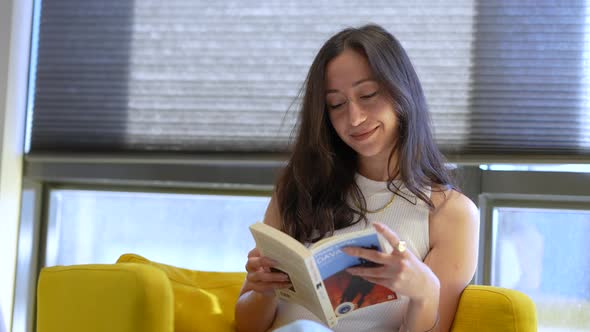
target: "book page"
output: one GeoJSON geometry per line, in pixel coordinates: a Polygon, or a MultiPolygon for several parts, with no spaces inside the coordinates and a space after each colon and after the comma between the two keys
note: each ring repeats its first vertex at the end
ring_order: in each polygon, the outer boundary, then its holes
{"type": "Polygon", "coordinates": [[[320,319],[326,321],[326,318],[321,307],[310,272],[311,254],[307,248],[297,241],[286,234],[270,226],[263,224],[256,224],[250,228],[258,248],[262,255],[275,260],[279,264],[273,269],[286,273],[289,277],[292,284],[291,288],[277,290],[277,295],[284,300],[296,303],[306,308],[320,319]]]}
{"type": "Polygon", "coordinates": [[[383,286],[374,284],[360,277],[354,276],[346,272],[347,268],[356,266],[371,267],[379,266],[372,262],[345,254],[341,249],[345,247],[361,247],[385,252],[389,252],[384,239],[373,230],[344,234],[348,236],[337,236],[312,249],[314,259],[317,265],[333,308],[338,318],[355,310],[375,304],[397,299],[396,293],[383,286]]]}

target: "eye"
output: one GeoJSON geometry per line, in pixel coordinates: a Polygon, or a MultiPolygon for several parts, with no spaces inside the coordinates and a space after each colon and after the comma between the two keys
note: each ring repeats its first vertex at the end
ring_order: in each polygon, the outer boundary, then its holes
{"type": "Polygon", "coordinates": [[[333,104],[328,104],[328,107],[330,110],[339,108],[345,104],[345,102],[341,102],[343,103],[333,104]]]}
{"type": "Polygon", "coordinates": [[[376,91],[370,94],[361,96],[361,99],[369,99],[376,96],[378,92],[376,91]]]}
{"type": "Polygon", "coordinates": [[[326,101],[326,106],[328,106],[328,110],[332,110],[340,108],[345,104],[346,104],[347,100],[338,98],[339,99],[327,100],[326,101]]]}

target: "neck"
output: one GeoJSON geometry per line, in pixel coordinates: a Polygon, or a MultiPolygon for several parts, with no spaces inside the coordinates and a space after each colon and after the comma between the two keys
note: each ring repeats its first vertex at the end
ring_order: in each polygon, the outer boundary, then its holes
{"type": "Polygon", "coordinates": [[[394,174],[397,170],[398,164],[397,152],[392,155],[389,161],[389,155],[384,157],[380,156],[373,156],[369,157],[359,156],[357,164],[358,168],[358,172],[365,177],[372,180],[377,181],[389,181],[394,174]],[[389,168],[387,167],[389,163],[389,168]]]}

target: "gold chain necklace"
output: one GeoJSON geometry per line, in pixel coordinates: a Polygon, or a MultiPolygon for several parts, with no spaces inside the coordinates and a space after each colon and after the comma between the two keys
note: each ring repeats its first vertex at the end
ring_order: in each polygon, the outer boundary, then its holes
{"type": "Polygon", "coordinates": [[[355,207],[356,207],[360,210],[364,210],[362,211],[368,214],[375,214],[381,212],[386,209],[393,203],[396,196],[396,194],[392,192],[392,196],[390,200],[382,207],[378,209],[374,210],[368,210],[360,209],[362,208],[355,203],[355,207]]]}

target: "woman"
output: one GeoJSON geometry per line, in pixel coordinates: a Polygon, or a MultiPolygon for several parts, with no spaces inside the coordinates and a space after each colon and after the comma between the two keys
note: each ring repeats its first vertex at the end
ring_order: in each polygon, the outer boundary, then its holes
{"type": "MultiPolygon", "coordinates": [[[[349,248],[346,253],[383,265],[376,268],[355,268],[350,273],[391,289],[401,298],[354,311],[339,319],[334,331],[448,331],[451,326],[461,292],[472,278],[476,267],[478,244],[478,212],[473,203],[456,189],[432,137],[426,103],[419,80],[405,51],[394,37],[379,26],[368,25],[357,29],[346,29],[333,36],[323,45],[312,64],[307,77],[300,119],[299,132],[288,164],[278,181],[263,222],[286,232],[303,243],[314,242],[324,237],[371,227],[382,233],[396,250],[389,254],[361,248],[349,248]]],[[[236,306],[236,326],[239,331],[266,331],[303,320],[319,321],[299,305],[279,301],[274,294],[274,288],[290,287],[286,275],[269,270],[275,264],[254,249],[249,253],[246,268],[248,273],[236,306]]]]}

